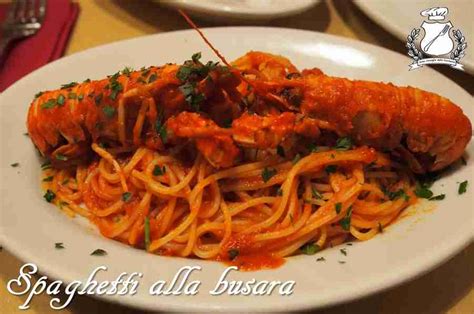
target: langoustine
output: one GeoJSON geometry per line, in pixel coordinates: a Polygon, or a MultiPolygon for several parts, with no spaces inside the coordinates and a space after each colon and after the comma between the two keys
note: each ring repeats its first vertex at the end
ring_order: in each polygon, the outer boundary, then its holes
{"type": "Polygon", "coordinates": [[[359,145],[369,145],[379,149],[395,151],[404,157],[415,172],[435,171],[443,168],[460,158],[471,137],[471,124],[460,108],[445,98],[413,87],[397,87],[391,84],[352,80],[327,76],[317,69],[298,71],[287,58],[260,52],[250,52],[233,63],[233,69],[210,62],[203,64],[197,55],[180,66],[171,64],[134,71],[123,71],[103,80],[67,85],[60,90],[45,92],[34,100],[30,107],[27,124],[30,136],[40,152],[59,166],[80,162],[91,155],[90,144],[96,142],[125,150],[142,145],[158,150],[185,140],[194,140],[199,151],[216,167],[227,167],[232,165],[246,148],[272,149],[283,143],[287,145],[296,137],[317,143],[333,136],[348,136],[359,145]]]}

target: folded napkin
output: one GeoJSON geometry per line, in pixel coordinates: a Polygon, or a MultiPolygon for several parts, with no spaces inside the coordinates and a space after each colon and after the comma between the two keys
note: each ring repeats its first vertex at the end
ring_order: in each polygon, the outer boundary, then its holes
{"type": "MultiPolygon", "coordinates": [[[[79,5],[68,0],[47,0],[46,14],[41,29],[34,35],[10,44],[10,48],[4,61],[0,68],[0,92],[25,75],[49,62],[59,58],[63,55],[71,31],[77,18],[79,11],[79,5]]],[[[0,4],[0,23],[5,19],[8,9],[8,4],[0,4]]]]}

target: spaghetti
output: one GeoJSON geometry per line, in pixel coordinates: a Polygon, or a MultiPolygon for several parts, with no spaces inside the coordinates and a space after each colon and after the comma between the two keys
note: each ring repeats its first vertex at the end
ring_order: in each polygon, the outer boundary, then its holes
{"type": "Polygon", "coordinates": [[[278,157],[246,162],[228,169],[218,170],[199,154],[192,164],[170,154],[164,155],[142,146],[130,155],[115,156],[95,143],[91,147],[100,157],[89,165],[66,170],[50,168],[44,170],[44,188],[54,197],[51,201],[72,217],[77,213],[95,223],[103,236],[158,254],[228,261],[245,269],[255,269],[278,266],[283,262],[283,258],[308,249],[314,251],[339,244],[349,239],[368,240],[394,221],[404,208],[416,201],[410,176],[402,171],[384,155],[366,147],[344,150],[332,150],[324,147],[298,160],[291,161],[278,157]],[[392,192],[386,192],[389,186],[392,192]],[[79,206],[83,202],[86,208],[79,206]]]}

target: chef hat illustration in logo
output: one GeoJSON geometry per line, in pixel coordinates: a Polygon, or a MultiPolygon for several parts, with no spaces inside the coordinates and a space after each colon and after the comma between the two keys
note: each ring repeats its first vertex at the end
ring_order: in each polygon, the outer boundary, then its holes
{"type": "Polygon", "coordinates": [[[426,64],[445,64],[457,69],[464,70],[459,61],[464,56],[467,45],[465,38],[459,29],[454,30],[453,25],[448,18],[449,9],[445,7],[431,7],[420,12],[421,16],[426,17],[420,26],[421,28],[414,28],[407,37],[407,42],[408,54],[414,61],[410,66],[410,70],[421,67],[426,64]],[[422,34],[421,42],[418,43],[417,38],[422,34]],[[422,28],[425,32],[420,32],[422,28]]]}
{"type": "Polygon", "coordinates": [[[436,7],[424,10],[420,14],[428,18],[428,21],[424,21],[421,25],[425,32],[425,35],[421,42],[421,47],[422,51],[431,56],[440,56],[449,53],[455,45],[449,35],[449,31],[453,26],[450,21],[444,21],[449,11],[447,8],[441,7],[436,7]]]}

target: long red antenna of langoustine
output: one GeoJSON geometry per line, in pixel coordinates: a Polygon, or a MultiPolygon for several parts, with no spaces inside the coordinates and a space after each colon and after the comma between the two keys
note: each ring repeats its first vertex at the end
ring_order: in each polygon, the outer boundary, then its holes
{"type": "MultiPolygon", "coordinates": [[[[179,9],[178,10],[178,11],[192,28],[197,31],[200,36],[204,41],[213,51],[222,62],[232,70],[233,68],[230,64],[210,42],[199,28],[192,20],[183,10],[179,9]]],[[[236,69],[235,69],[234,73],[236,74],[244,81],[255,89],[255,86],[250,82],[236,69]]]]}

